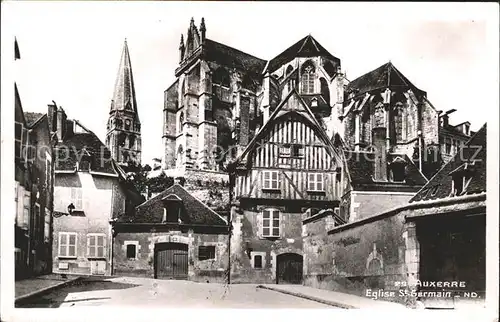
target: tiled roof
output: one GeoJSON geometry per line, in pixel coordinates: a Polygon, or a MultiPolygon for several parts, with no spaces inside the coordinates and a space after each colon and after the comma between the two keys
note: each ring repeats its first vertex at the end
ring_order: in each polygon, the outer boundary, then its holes
{"type": "Polygon", "coordinates": [[[155,197],[148,200],[142,204],[136,207],[134,214],[125,214],[119,218],[117,222],[126,223],[161,223],[164,215],[164,205],[162,199],[166,198],[172,200],[180,198],[183,211],[181,215],[181,219],[184,224],[189,224],[213,226],[227,226],[226,221],[219,215],[199,200],[193,196],[181,186],[178,184],[174,184],[155,197]]]}
{"type": "Polygon", "coordinates": [[[272,72],[293,59],[297,57],[310,57],[321,56],[326,57],[332,60],[340,62],[338,58],[334,56],[330,53],[318,42],[310,35],[308,35],[297,42],[274,58],[270,60],[267,69],[270,72],[272,72]]]}
{"type": "Polygon", "coordinates": [[[398,89],[411,89],[418,96],[426,93],[415,86],[390,62],[389,62],[365,74],[350,82],[347,88],[347,92],[355,90],[357,95],[360,95],[370,91],[390,87],[391,90],[398,89]]]}
{"type": "Polygon", "coordinates": [[[57,151],[56,170],[73,170],[76,168],[78,157],[84,154],[83,147],[90,156],[91,164],[91,171],[105,173],[116,174],[112,164],[111,154],[109,150],[94,133],[90,132],[88,133],[74,133],[65,137],[63,142],[56,147],[57,151]]]}
{"type": "Polygon", "coordinates": [[[38,120],[44,116],[46,114],[41,113],[31,112],[25,112],[24,115],[26,121],[26,125],[29,127],[30,127],[35,124],[38,120]]]}
{"type": "Polygon", "coordinates": [[[387,163],[399,157],[406,161],[405,183],[393,182],[375,182],[373,181],[375,165],[374,163],[375,157],[374,153],[349,151],[345,151],[344,154],[346,159],[347,167],[353,188],[356,190],[391,190],[391,186],[397,185],[399,190],[402,187],[406,187],[411,188],[415,191],[424,185],[427,181],[423,175],[412,161],[405,154],[389,154],[387,158],[387,163]]]}
{"type": "Polygon", "coordinates": [[[266,64],[266,61],[228,46],[206,38],[204,45],[205,47],[204,51],[206,60],[214,61],[224,65],[243,69],[244,70],[249,71],[255,74],[261,74],[266,64]]]}
{"type": "Polygon", "coordinates": [[[449,133],[453,135],[459,136],[464,138],[468,138],[470,136],[468,136],[464,133],[458,129],[457,128],[458,124],[457,126],[450,125],[446,125],[446,126],[440,128],[440,130],[444,130],[449,133]]]}
{"type": "Polygon", "coordinates": [[[486,191],[486,123],[466,144],[461,147],[458,153],[435,174],[430,180],[409,202],[439,199],[451,197],[452,191],[452,179],[451,172],[461,167],[465,167],[466,162],[468,168],[472,170],[472,177],[470,182],[461,195],[476,194],[486,191]]]}

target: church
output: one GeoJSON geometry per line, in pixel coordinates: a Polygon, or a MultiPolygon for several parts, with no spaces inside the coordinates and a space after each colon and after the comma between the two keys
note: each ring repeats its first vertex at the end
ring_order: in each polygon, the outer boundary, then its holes
{"type": "MultiPolygon", "coordinates": [[[[447,121],[453,110],[442,112],[429,101],[426,91],[417,87],[390,61],[353,80],[347,79],[342,69],[341,60],[325,48],[311,35],[307,35],[274,57],[260,58],[208,38],[206,21],[202,18],[198,27],[192,18],[187,31],[180,39],[175,80],[164,92],[162,173],[180,180],[184,190],[210,208],[215,190],[223,207],[218,212],[231,228],[228,255],[231,282],[288,283],[303,283],[307,272],[302,272],[318,260],[310,257],[311,244],[304,245],[303,241],[309,238],[307,224],[320,218],[325,232],[349,223],[369,220],[376,215],[407,204],[415,195],[473,133],[468,122],[453,126],[447,121]]],[[[124,73],[117,81],[118,86],[111,105],[106,142],[117,162],[127,163],[132,158],[140,160],[140,125],[128,52],[125,46],[122,62],[124,73]]]]}

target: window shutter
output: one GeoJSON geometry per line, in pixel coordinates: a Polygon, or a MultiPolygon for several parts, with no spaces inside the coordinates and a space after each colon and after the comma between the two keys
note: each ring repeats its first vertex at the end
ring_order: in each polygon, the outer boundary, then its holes
{"type": "Polygon", "coordinates": [[[313,173],[309,173],[308,176],[308,190],[314,190],[315,186],[315,174],[313,173]]]}
{"type": "Polygon", "coordinates": [[[90,252],[91,245],[90,247],[91,243],[90,242],[92,237],[91,235],[87,235],[87,257],[90,257],[91,250],[90,252]]]}

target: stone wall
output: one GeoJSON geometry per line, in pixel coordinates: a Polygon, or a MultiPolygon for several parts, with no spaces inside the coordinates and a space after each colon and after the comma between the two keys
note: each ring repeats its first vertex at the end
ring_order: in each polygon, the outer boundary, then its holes
{"type": "Polygon", "coordinates": [[[407,204],[408,202],[415,194],[414,192],[407,193],[399,192],[382,192],[374,191],[376,192],[364,191],[351,191],[351,203],[349,221],[351,222],[374,216],[397,207],[407,204]]]}
{"type": "MultiPolygon", "coordinates": [[[[344,226],[336,227],[327,234],[326,230],[328,217],[304,223],[304,284],[307,286],[365,296],[368,289],[375,291],[379,289],[398,292],[400,288],[396,282],[407,282],[406,245],[406,237],[413,232],[407,232],[404,222],[404,215],[397,214],[344,226]]],[[[386,300],[405,303],[406,299],[398,296],[386,300]]]]}
{"type": "Polygon", "coordinates": [[[160,233],[145,232],[139,233],[119,233],[114,239],[113,252],[114,250],[114,274],[121,276],[127,276],[154,277],[154,251],[156,243],[174,242],[188,244],[188,279],[195,281],[224,283],[226,280],[226,273],[228,261],[228,235],[204,234],[193,233],[192,231],[187,233],[183,233],[176,231],[160,233]],[[198,246],[215,246],[216,252],[215,259],[198,260],[198,246]],[[137,254],[136,259],[128,259],[126,254],[127,244],[136,244],[137,254]]]}
{"type": "Polygon", "coordinates": [[[239,209],[234,206],[232,210],[233,228],[233,234],[231,240],[231,283],[276,283],[276,259],[278,255],[285,253],[294,253],[302,255],[302,214],[298,213],[290,213],[286,212],[282,209],[280,221],[281,227],[281,236],[278,238],[266,238],[261,236],[262,219],[262,206],[258,206],[252,209],[239,209]],[[254,254],[263,255],[263,264],[262,268],[253,268],[252,263],[254,254]]]}

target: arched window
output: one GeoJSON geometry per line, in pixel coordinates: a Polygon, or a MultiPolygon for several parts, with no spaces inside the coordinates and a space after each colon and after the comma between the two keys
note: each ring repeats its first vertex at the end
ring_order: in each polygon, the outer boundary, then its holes
{"type": "Polygon", "coordinates": [[[290,65],[286,68],[285,77],[285,78],[289,76],[293,71],[293,69],[292,65],[290,65]]]}
{"type": "Polygon", "coordinates": [[[403,139],[403,107],[402,103],[397,102],[395,106],[393,111],[394,115],[393,114],[394,125],[394,129],[395,141],[400,143],[403,139]]]}
{"type": "Polygon", "coordinates": [[[124,133],[120,133],[118,136],[118,146],[123,147],[125,146],[126,136],[126,134],[124,133]]]}
{"type": "Polygon", "coordinates": [[[135,139],[136,139],[134,135],[130,135],[129,138],[129,148],[134,148],[135,146],[135,139]]]}
{"type": "Polygon", "coordinates": [[[213,77],[213,84],[228,87],[230,86],[230,81],[229,74],[224,68],[220,67],[214,72],[213,77]]]}
{"type": "Polygon", "coordinates": [[[321,77],[320,80],[321,94],[327,103],[330,104],[330,93],[328,84],[325,78],[321,77]]]}
{"type": "Polygon", "coordinates": [[[125,130],[130,130],[130,126],[131,124],[130,120],[126,119],[128,120],[125,120],[125,130]]]}
{"type": "Polygon", "coordinates": [[[184,114],[185,113],[181,112],[179,118],[178,131],[181,132],[182,132],[183,128],[184,118],[184,114]]]}
{"type": "Polygon", "coordinates": [[[314,66],[311,62],[307,62],[303,65],[301,73],[301,79],[302,93],[309,94],[314,93],[314,84],[315,70],[314,66]]]}

